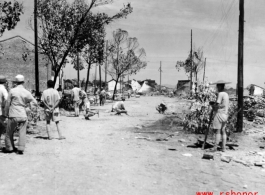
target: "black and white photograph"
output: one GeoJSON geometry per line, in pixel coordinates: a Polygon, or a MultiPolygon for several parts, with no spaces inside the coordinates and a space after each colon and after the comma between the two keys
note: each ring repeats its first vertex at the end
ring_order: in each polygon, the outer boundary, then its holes
{"type": "Polygon", "coordinates": [[[265,66],[264,62],[265,46],[265,0],[0,0],[0,195],[265,195],[265,66]]]}

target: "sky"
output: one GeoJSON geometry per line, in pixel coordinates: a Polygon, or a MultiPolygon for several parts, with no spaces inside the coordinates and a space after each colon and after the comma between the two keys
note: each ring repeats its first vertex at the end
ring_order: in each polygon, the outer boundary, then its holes
{"type": "MultiPolygon", "coordinates": [[[[130,79],[144,80],[145,79],[154,79],[159,84],[159,67],[161,61],[162,67],[162,85],[166,84],[175,86],[179,80],[189,79],[183,70],[178,71],[175,67],[177,61],[184,61],[187,57],[190,51],[191,43],[191,28],[193,32],[193,46],[196,48],[202,48],[206,59],[206,77],[208,81],[226,80],[232,82],[231,86],[235,87],[237,80],[238,27],[239,7],[239,0],[136,0],[114,0],[112,4],[102,6],[94,8],[94,12],[105,12],[110,15],[117,13],[124,4],[130,2],[133,8],[133,13],[128,16],[127,19],[121,19],[107,26],[107,39],[111,39],[111,35],[113,31],[119,28],[128,31],[130,37],[137,37],[141,47],[145,49],[147,56],[148,66],[136,75],[130,77],[130,79]]],[[[259,0],[251,1],[249,0],[245,2],[245,25],[244,48],[244,83],[245,87],[250,84],[256,84],[264,87],[265,78],[264,77],[265,67],[263,57],[265,53],[265,19],[264,14],[265,4],[265,0],[259,0]]],[[[34,35],[32,30],[28,28],[28,20],[33,12],[33,0],[23,0],[25,12],[15,30],[5,32],[5,33],[0,39],[4,39],[12,36],[19,35],[33,42],[34,35]]],[[[70,63],[65,70],[65,78],[76,78],[77,75],[70,63]]],[[[81,71],[81,79],[86,78],[86,70],[81,71]]],[[[94,78],[95,70],[91,69],[91,77],[94,78]]],[[[202,80],[203,70],[199,74],[199,79],[202,80]]],[[[107,80],[111,80],[110,75],[107,80]]]]}

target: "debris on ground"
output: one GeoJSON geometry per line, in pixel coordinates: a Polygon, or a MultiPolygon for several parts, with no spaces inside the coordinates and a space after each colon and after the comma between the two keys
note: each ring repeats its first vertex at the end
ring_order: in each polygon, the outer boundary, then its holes
{"type": "Polygon", "coordinates": [[[221,156],[221,161],[228,163],[230,163],[232,159],[232,157],[230,156],[221,156]]]}
{"type": "Polygon", "coordinates": [[[205,153],[204,152],[202,159],[213,160],[214,160],[214,155],[213,154],[205,153]]]}
{"type": "Polygon", "coordinates": [[[186,154],[182,154],[183,156],[190,157],[193,155],[189,153],[184,153],[186,154]]]}

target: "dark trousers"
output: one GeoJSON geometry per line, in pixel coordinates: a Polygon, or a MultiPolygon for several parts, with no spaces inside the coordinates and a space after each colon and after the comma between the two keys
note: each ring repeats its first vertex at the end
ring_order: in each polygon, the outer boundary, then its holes
{"type": "Polygon", "coordinates": [[[4,119],[1,115],[0,118],[0,148],[1,146],[1,135],[5,133],[6,129],[6,125],[4,124],[5,118],[4,119]]]}
{"type": "Polygon", "coordinates": [[[14,118],[10,118],[8,119],[7,130],[5,140],[5,145],[7,150],[11,151],[15,148],[13,135],[18,126],[20,125],[19,133],[18,150],[23,151],[24,151],[26,143],[26,133],[28,121],[27,118],[21,117],[16,117],[14,118]]]}
{"type": "Polygon", "coordinates": [[[100,105],[104,105],[105,99],[106,98],[102,96],[101,98],[100,96],[100,105]]]}

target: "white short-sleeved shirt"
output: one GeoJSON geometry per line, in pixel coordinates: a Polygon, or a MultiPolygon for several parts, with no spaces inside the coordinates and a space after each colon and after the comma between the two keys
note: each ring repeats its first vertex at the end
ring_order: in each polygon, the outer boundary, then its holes
{"type": "Polygon", "coordinates": [[[218,112],[226,114],[228,114],[229,102],[229,97],[227,93],[225,92],[219,92],[218,95],[217,99],[217,103],[220,103],[218,104],[224,106],[223,108],[219,108],[218,111],[218,112]]]}
{"type": "Polygon", "coordinates": [[[87,101],[85,104],[85,110],[90,110],[90,101],[87,101]]]}
{"type": "MultiPolygon", "coordinates": [[[[58,91],[52,88],[50,88],[48,89],[43,91],[42,98],[41,96],[41,101],[45,102],[49,107],[54,107],[56,103],[56,102],[60,100],[60,96],[58,91]]],[[[59,112],[59,108],[58,107],[54,109],[54,112],[59,112]]]]}

